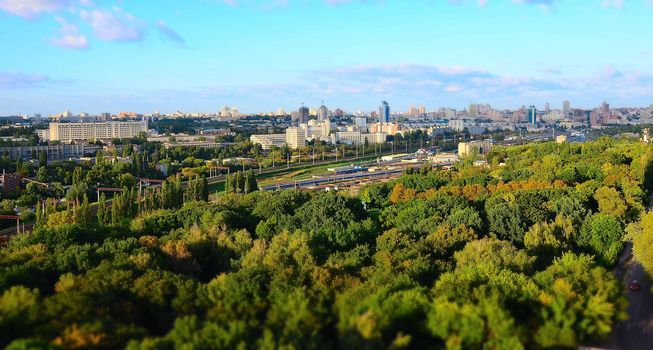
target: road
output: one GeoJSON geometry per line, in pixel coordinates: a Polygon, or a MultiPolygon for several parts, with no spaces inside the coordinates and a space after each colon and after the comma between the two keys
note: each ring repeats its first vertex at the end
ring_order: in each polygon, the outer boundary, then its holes
{"type": "Polygon", "coordinates": [[[316,179],[311,179],[294,181],[270,185],[262,187],[262,190],[269,191],[278,189],[307,188],[327,184],[332,184],[337,185],[338,183],[356,180],[364,181],[363,180],[387,178],[394,176],[400,176],[404,171],[404,169],[397,169],[393,170],[385,170],[377,172],[363,172],[351,174],[333,175],[327,177],[316,179]]]}
{"type": "MultiPolygon", "coordinates": [[[[653,295],[651,292],[651,282],[641,265],[632,258],[632,243],[628,242],[626,247],[615,270],[615,275],[621,279],[627,294],[629,305],[627,311],[630,318],[616,325],[612,338],[612,348],[616,350],[628,350],[653,349],[653,295]],[[642,288],[638,291],[630,291],[629,286],[631,280],[639,280],[642,288]]],[[[653,204],[653,196],[650,203],[653,204]]],[[[649,209],[653,206],[649,204],[649,209]]]]}

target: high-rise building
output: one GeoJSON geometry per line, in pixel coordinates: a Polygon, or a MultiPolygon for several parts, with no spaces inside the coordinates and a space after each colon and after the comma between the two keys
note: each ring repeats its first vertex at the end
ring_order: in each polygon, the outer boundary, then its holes
{"type": "Polygon", "coordinates": [[[320,107],[318,111],[318,121],[323,121],[327,119],[328,117],[328,110],[326,106],[324,105],[324,101],[322,101],[322,105],[320,107]]]}
{"type": "Polygon", "coordinates": [[[291,127],[286,129],[286,143],[290,148],[295,149],[306,146],[306,130],[298,127],[291,127]]]}
{"type": "Polygon", "coordinates": [[[426,115],[426,110],[425,106],[419,106],[418,111],[419,115],[423,117],[426,115]]]}
{"type": "Polygon", "coordinates": [[[382,101],[381,105],[379,108],[379,122],[382,123],[389,123],[390,119],[390,108],[388,102],[384,101],[382,101]]]}
{"type": "Polygon", "coordinates": [[[547,112],[547,115],[550,111],[550,105],[548,102],[544,104],[544,110],[546,114],[547,112]]]}
{"type": "Polygon", "coordinates": [[[469,117],[474,118],[476,118],[478,115],[478,105],[473,103],[471,104],[470,105],[468,111],[469,117]]]}
{"type": "Polygon", "coordinates": [[[309,113],[310,111],[308,107],[302,106],[298,111],[298,124],[307,123],[309,119],[309,113]]]}
{"type": "Polygon", "coordinates": [[[562,110],[563,114],[565,117],[569,115],[571,112],[571,108],[570,101],[566,100],[563,102],[563,106],[562,110]]]}
{"type": "Polygon", "coordinates": [[[237,119],[241,116],[238,110],[235,106],[233,107],[223,106],[219,112],[218,114],[221,118],[230,119],[237,119]]]}
{"type": "Polygon", "coordinates": [[[602,114],[605,116],[611,115],[610,114],[610,108],[609,104],[605,101],[602,103],[601,110],[602,114]]]}
{"type": "Polygon", "coordinates": [[[537,124],[537,111],[535,107],[536,106],[531,105],[526,111],[528,123],[533,125],[537,124]]]}
{"type": "Polygon", "coordinates": [[[147,119],[140,121],[113,121],[91,122],[51,122],[49,125],[49,140],[54,141],[67,141],[87,140],[132,138],[137,136],[143,132],[147,132],[148,128],[147,119]]]}
{"type": "Polygon", "coordinates": [[[281,116],[286,115],[285,109],[282,107],[278,108],[278,109],[276,113],[277,116],[281,116]]]}
{"type": "Polygon", "coordinates": [[[359,129],[362,132],[367,132],[368,127],[367,125],[367,121],[366,117],[356,117],[354,120],[355,124],[359,129]]]}

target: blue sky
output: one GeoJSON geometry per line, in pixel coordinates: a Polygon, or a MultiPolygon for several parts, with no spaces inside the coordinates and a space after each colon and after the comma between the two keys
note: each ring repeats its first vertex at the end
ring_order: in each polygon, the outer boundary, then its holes
{"type": "Polygon", "coordinates": [[[605,99],[614,106],[647,106],[653,103],[653,0],[155,0],[0,0],[0,43],[4,49],[0,61],[0,115],[41,113],[50,114],[66,110],[91,113],[129,111],[143,112],[216,111],[223,105],[236,105],[243,112],[271,111],[284,106],[288,111],[304,104],[317,107],[323,99],[330,108],[373,111],[381,100],[388,100],[394,110],[404,110],[410,105],[423,104],[430,110],[443,106],[462,108],[471,103],[489,103],[501,109],[533,104],[542,107],[545,101],[558,108],[566,98],[575,106],[594,107],[605,99]]]}

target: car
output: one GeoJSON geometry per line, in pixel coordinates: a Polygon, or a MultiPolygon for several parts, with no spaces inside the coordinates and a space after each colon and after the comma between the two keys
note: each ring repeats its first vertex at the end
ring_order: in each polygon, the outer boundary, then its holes
{"type": "Polygon", "coordinates": [[[632,280],[629,286],[629,289],[633,291],[636,291],[640,290],[641,286],[639,281],[637,280],[632,280]]]}

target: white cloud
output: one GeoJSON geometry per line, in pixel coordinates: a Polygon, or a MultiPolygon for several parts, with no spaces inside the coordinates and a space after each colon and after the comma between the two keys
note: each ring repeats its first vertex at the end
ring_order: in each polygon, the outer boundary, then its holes
{"type": "Polygon", "coordinates": [[[623,8],[624,4],[623,0],[603,0],[602,2],[602,6],[607,8],[608,7],[623,8]]]}
{"type": "Polygon", "coordinates": [[[159,31],[165,38],[169,40],[177,43],[181,45],[185,45],[185,39],[177,32],[168,26],[164,21],[160,20],[161,21],[158,21],[156,25],[159,31]]]}
{"type": "Polygon", "coordinates": [[[16,72],[6,72],[0,71],[0,88],[6,88],[10,89],[15,88],[21,88],[39,86],[52,81],[48,76],[37,74],[31,74],[16,72]]]}
{"type": "Polygon", "coordinates": [[[0,0],[0,9],[8,13],[28,19],[32,19],[43,13],[54,12],[62,9],[72,1],[70,0],[0,0]]]}
{"type": "Polygon", "coordinates": [[[85,10],[80,10],[80,18],[92,27],[94,35],[100,39],[107,41],[139,41],[143,39],[144,35],[141,23],[132,15],[117,7],[115,7],[110,10],[99,9],[85,10]]]}
{"type": "Polygon", "coordinates": [[[78,27],[74,24],[68,22],[64,19],[59,17],[55,20],[60,23],[61,27],[60,30],[61,34],[60,37],[56,38],[50,40],[50,43],[56,46],[71,49],[83,49],[88,48],[89,44],[86,36],[79,33],[78,27]]]}

